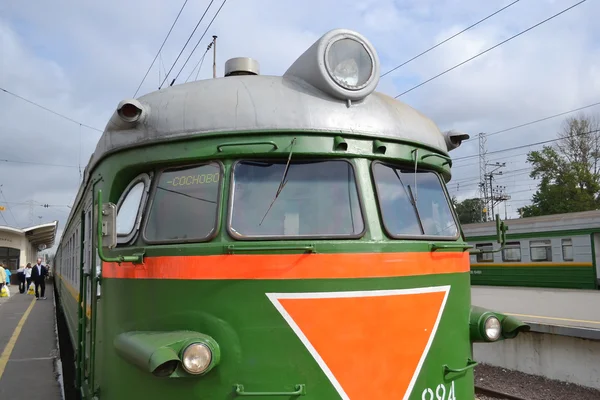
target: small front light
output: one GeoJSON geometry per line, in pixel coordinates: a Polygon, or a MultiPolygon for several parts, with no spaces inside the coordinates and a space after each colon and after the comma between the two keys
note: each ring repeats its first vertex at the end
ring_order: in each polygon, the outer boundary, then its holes
{"type": "Polygon", "coordinates": [[[494,316],[490,316],[484,323],[484,328],[485,334],[488,340],[492,341],[496,341],[500,338],[502,327],[501,329],[501,324],[498,318],[494,316]]]}
{"type": "Polygon", "coordinates": [[[193,343],[184,350],[182,354],[182,365],[186,372],[196,375],[205,372],[210,366],[212,359],[212,353],[208,346],[200,343],[193,343]]]}
{"type": "Polygon", "coordinates": [[[346,89],[351,90],[358,90],[366,86],[372,77],[374,64],[371,56],[363,44],[356,40],[348,38],[343,38],[332,43],[327,50],[326,59],[327,69],[330,75],[337,84],[346,89]]]}

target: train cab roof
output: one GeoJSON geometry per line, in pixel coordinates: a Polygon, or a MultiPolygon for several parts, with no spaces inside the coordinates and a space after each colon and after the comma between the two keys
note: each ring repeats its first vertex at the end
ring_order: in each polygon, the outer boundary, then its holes
{"type": "Polygon", "coordinates": [[[366,136],[408,142],[426,147],[443,154],[457,147],[470,136],[462,133],[450,132],[442,133],[433,121],[408,105],[384,94],[374,91],[379,81],[380,70],[378,56],[370,42],[358,33],[343,29],[336,29],[324,35],[293,63],[283,76],[260,76],[258,62],[247,58],[231,59],[226,65],[225,77],[185,83],[153,92],[136,99],[123,100],[109,121],[86,168],[86,172],[108,154],[128,148],[211,134],[231,135],[254,132],[271,133],[297,131],[366,136]]]}

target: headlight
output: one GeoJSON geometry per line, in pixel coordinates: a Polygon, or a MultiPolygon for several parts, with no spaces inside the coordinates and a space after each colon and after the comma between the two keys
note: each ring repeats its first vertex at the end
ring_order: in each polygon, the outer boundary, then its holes
{"type": "Polygon", "coordinates": [[[502,328],[499,319],[494,316],[489,316],[484,324],[484,329],[486,337],[491,341],[495,341],[499,339],[501,334],[502,328]]]}
{"type": "Polygon", "coordinates": [[[373,60],[369,52],[363,44],[357,40],[349,38],[342,38],[331,43],[326,51],[326,63],[328,72],[332,79],[339,85],[348,90],[358,90],[365,86],[369,81],[373,73],[373,60]]]}
{"type": "Polygon", "coordinates": [[[212,359],[212,353],[208,346],[200,343],[193,343],[184,350],[182,354],[182,365],[186,372],[196,375],[205,372],[210,366],[212,359]]]}

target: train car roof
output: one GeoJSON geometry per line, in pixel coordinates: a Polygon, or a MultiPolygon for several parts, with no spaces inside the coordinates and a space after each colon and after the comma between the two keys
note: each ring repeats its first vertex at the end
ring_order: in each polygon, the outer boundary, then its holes
{"type": "Polygon", "coordinates": [[[230,76],[222,78],[203,80],[171,87],[142,96],[138,100],[147,112],[144,121],[131,127],[124,128],[111,119],[104,130],[91,160],[92,165],[107,154],[123,149],[180,138],[200,137],[208,133],[237,134],[244,132],[256,132],[299,131],[351,135],[364,135],[418,143],[443,153],[448,151],[444,136],[433,121],[411,107],[382,93],[374,92],[361,101],[352,103],[348,108],[346,102],[332,97],[298,78],[291,76],[230,76]]]}
{"type": "MultiPolygon", "coordinates": [[[[571,230],[581,230],[598,229],[600,232],[600,210],[589,211],[559,214],[504,220],[508,228],[507,235],[517,234],[571,230]]],[[[471,237],[495,236],[496,232],[495,221],[482,223],[470,224],[462,225],[463,232],[467,240],[471,237]]]]}

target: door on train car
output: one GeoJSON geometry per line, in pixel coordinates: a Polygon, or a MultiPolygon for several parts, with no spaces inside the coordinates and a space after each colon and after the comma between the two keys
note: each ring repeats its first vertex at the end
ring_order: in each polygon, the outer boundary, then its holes
{"type": "Polygon", "coordinates": [[[77,351],[78,378],[78,386],[89,380],[91,368],[92,356],[92,343],[91,314],[94,307],[91,307],[92,293],[92,284],[91,273],[94,269],[93,250],[93,226],[94,228],[92,201],[90,200],[84,208],[84,212],[82,216],[82,243],[80,273],[80,316],[78,330],[79,345],[77,351]]]}
{"type": "Polygon", "coordinates": [[[592,233],[592,253],[594,257],[593,263],[595,268],[596,285],[596,289],[600,289],[600,233],[592,233]]]}

